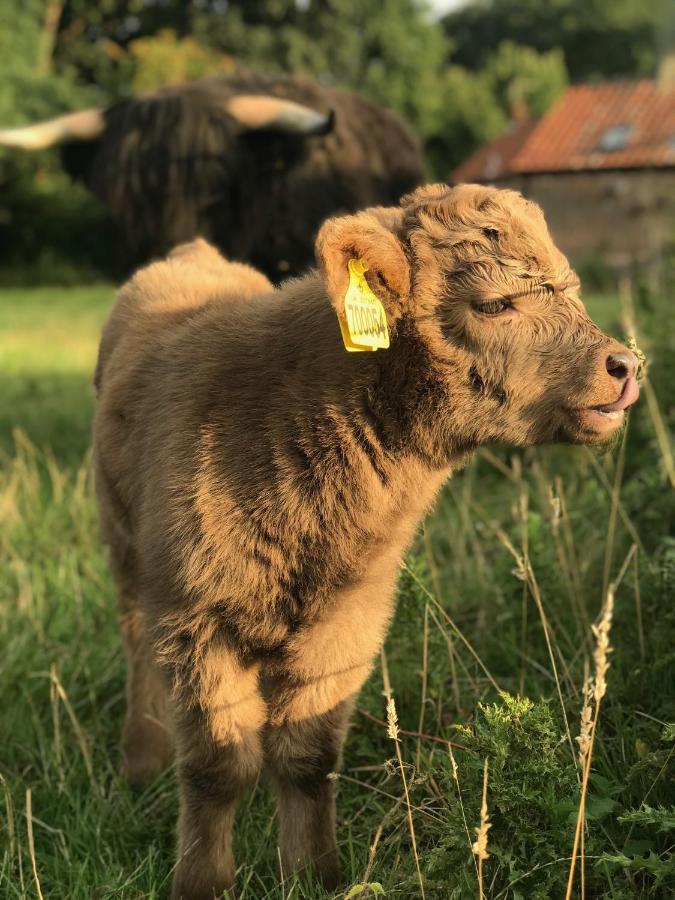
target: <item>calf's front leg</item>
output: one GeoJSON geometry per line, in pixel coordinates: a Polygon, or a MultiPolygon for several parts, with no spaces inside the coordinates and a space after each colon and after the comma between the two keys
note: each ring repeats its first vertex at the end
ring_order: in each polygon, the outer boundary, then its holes
{"type": "Polygon", "coordinates": [[[309,868],[329,889],[340,883],[340,872],[335,834],[335,785],[328,775],[339,768],[341,753],[355,699],[381,646],[392,609],[391,591],[379,591],[379,583],[394,582],[391,571],[373,572],[373,589],[369,591],[358,587],[342,591],[327,604],[326,613],[309,627],[300,629],[287,644],[285,659],[263,674],[270,720],[265,732],[264,749],[266,770],[270,775],[279,803],[279,848],[284,877],[294,870],[309,868]]]}
{"type": "Polygon", "coordinates": [[[234,891],[235,866],[232,848],[232,834],[237,803],[243,793],[256,779],[262,764],[261,728],[265,718],[265,704],[258,690],[257,667],[242,668],[232,654],[221,649],[207,654],[192,685],[193,695],[187,698],[182,692],[177,696],[176,723],[180,808],[178,830],[178,857],[172,885],[171,900],[211,900],[222,897],[224,891],[234,891]]]}
{"type": "Polygon", "coordinates": [[[353,704],[353,698],[346,698],[328,712],[302,720],[271,724],[266,731],[264,743],[265,765],[271,779],[279,806],[279,843],[281,874],[283,878],[298,870],[309,869],[329,890],[337,887],[342,880],[335,833],[335,785],[329,774],[337,770],[353,704]]]}

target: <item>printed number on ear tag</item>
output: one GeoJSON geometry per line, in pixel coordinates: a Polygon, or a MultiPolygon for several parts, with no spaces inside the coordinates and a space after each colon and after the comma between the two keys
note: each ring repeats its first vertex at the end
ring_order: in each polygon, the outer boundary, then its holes
{"type": "Polygon", "coordinates": [[[344,300],[344,316],[338,316],[345,348],[350,352],[371,351],[388,348],[390,345],[386,314],[383,305],[370,288],[365,278],[365,273],[368,267],[363,259],[351,259],[348,264],[349,276],[349,284],[344,300]]]}

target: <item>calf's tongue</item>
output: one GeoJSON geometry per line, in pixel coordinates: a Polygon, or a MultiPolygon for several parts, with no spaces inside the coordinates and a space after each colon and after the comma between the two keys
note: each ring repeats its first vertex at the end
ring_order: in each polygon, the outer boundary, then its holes
{"type": "Polygon", "coordinates": [[[626,409],[636,402],[639,396],[639,387],[635,377],[630,377],[625,384],[620,398],[612,404],[604,405],[600,408],[604,411],[609,412],[620,411],[626,409]]]}

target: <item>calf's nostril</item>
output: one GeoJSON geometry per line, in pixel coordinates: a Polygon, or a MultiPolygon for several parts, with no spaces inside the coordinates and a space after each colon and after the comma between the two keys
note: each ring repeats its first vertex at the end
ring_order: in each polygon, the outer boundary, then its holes
{"type": "Polygon", "coordinates": [[[609,375],[619,380],[624,381],[631,377],[635,376],[637,369],[637,358],[629,351],[619,352],[610,353],[606,360],[606,368],[609,375]]]}

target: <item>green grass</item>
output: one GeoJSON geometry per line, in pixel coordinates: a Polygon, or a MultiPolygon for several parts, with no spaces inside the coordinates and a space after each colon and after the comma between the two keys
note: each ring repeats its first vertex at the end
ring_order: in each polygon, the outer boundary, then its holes
{"type": "MultiPolygon", "coordinates": [[[[641,402],[631,421],[624,452],[602,457],[578,447],[483,454],[449,484],[402,571],[397,615],[386,645],[386,662],[402,730],[400,749],[409,792],[427,898],[478,898],[478,882],[470,847],[479,819],[484,760],[488,759],[489,858],[483,865],[485,895],[494,898],[564,898],[579,795],[577,772],[564,726],[567,715],[572,739],[578,734],[584,666],[594,650],[589,627],[601,609],[607,577],[615,578],[633,542],[639,546],[617,590],[611,664],[596,743],[587,806],[586,897],[671,897],[675,889],[673,772],[675,701],[675,574],[674,507],[663,432],[658,440],[653,415],[675,425],[674,314],[666,302],[649,301],[637,310],[639,337],[650,358],[656,406],[641,402]],[[535,596],[541,598],[560,684],[558,690],[535,596]],[[455,741],[456,777],[446,742],[455,741]]],[[[124,705],[124,661],[116,629],[114,593],[98,538],[88,459],[92,393],[90,386],[100,325],[112,298],[112,288],[0,291],[0,642],[0,775],[0,897],[38,897],[38,881],[44,898],[132,898],[164,896],[171,874],[176,798],[171,774],[143,792],[131,791],[118,775],[119,737],[124,705]]],[[[378,665],[360,699],[339,782],[339,838],[348,880],[378,882],[391,898],[420,897],[396,749],[380,721],[386,717],[382,670],[378,665]]],[[[241,900],[325,897],[317,886],[276,882],[275,819],[271,800],[259,789],[243,803],[236,836],[241,900]]],[[[588,303],[600,324],[618,332],[618,302],[607,296],[588,303]]]]}
{"type": "Polygon", "coordinates": [[[99,332],[114,293],[109,285],[87,288],[38,288],[31,290],[3,289],[0,293],[0,448],[11,451],[14,429],[22,429],[39,448],[50,447],[57,458],[71,468],[78,465],[88,444],[93,401],[92,376],[96,358],[99,332]]]}

